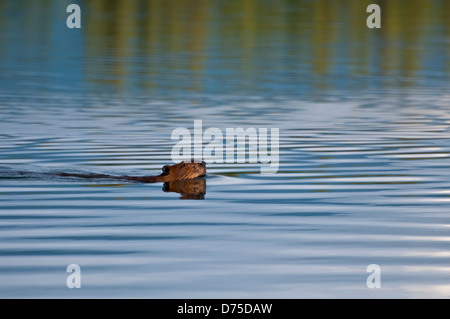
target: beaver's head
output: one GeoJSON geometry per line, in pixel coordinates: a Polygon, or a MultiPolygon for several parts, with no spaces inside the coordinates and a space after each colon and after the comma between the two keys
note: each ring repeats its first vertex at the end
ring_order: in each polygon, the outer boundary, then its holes
{"type": "Polygon", "coordinates": [[[192,179],[206,175],[206,164],[204,161],[197,163],[193,161],[189,163],[184,161],[177,164],[169,166],[170,165],[166,165],[162,168],[163,174],[160,176],[163,177],[163,181],[168,182],[172,181],[192,179]]]}

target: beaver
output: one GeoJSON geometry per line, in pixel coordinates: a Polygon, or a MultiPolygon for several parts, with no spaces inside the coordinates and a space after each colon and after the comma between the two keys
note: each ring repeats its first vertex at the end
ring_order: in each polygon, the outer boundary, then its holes
{"type": "Polygon", "coordinates": [[[183,161],[177,164],[173,165],[167,165],[163,166],[162,170],[162,174],[155,176],[145,176],[141,177],[127,176],[118,176],[103,174],[83,174],[61,173],[55,175],[67,177],[94,178],[122,179],[136,181],[144,183],[166,182],[170,182],[186,180],[197,178],[206,175],[206,164],[203,160],[201,163],[194,162],[193,159],[189,164],[183,161]]]}

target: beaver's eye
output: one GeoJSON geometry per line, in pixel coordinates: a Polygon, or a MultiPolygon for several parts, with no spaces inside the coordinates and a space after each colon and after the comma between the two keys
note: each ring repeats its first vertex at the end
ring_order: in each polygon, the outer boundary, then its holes
{"type": "Polygon", "coordinates": [[[187,164],[183,162],[183,163],[184,168],[186,165],[187,164]]]}
{"type": "Polygon", "coordinates": [[[164,165],[162,169],[163,173],[168,174],[169,174],[170,168],[168,165],[164,165]]]}

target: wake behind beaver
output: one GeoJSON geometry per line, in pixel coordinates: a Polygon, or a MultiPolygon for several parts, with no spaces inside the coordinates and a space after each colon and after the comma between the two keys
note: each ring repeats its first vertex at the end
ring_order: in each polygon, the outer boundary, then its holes
{"type": "Polygon", "coordinates": [[[155,176],[145,176],[141,177],[129,176],[119,176],[104,174],[88,174],[66,173],[53,173],[56,175],[66,177],[91,178],[97,178],[120,179],[131,180],[140,182],[145,183],[166,182],[170,182],[188,180],[200,177],[206,175],[206,164],[203,160],[200,164],[193,161],[190,164],[183,161],[179,163],[174,165],[167,165],[163,166],[162,170],[162,174],[155,176]]]}

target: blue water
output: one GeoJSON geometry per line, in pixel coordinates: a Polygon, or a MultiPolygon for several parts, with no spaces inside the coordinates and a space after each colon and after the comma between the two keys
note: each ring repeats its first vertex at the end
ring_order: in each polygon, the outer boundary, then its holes
{"type": "Polygon", "coordinates": [[[384,4],[382,30],[367,30],[364,3],[340,5],[326,1],[302,2],[214,2],[199,1],[187,7],[182,1],[100,1],[78,2],[83,10],[83,29],[66,29],[65,1],[3,1],[0,5],[0,238],[0,298],[111,298],[115,297],[174,298],[450,298],[449,246],[450,234],[450,103],[449,78],[450,26],[447,1],[413,2],[407,11],[399,0],[384,4]],[[260,163],[209,163],[204,200],[181,200],[177,192],[165,192],[161,183],[147,184],[101,179],[87,180],[54,176],[55,172],[92,173],[141,176],[159,174],[162,166],[171,163],[172,131],[178,127],[193,129],[194,120],[201,120],[205,128],[280,128],[280,165],[277,174],[260,174],[260,163]],[[80,265],[81,289],[69,289],[66,284],[69,264],[80,265]],[[381,266],[381,288],[366,287],[369,264],[381,266]]]}

